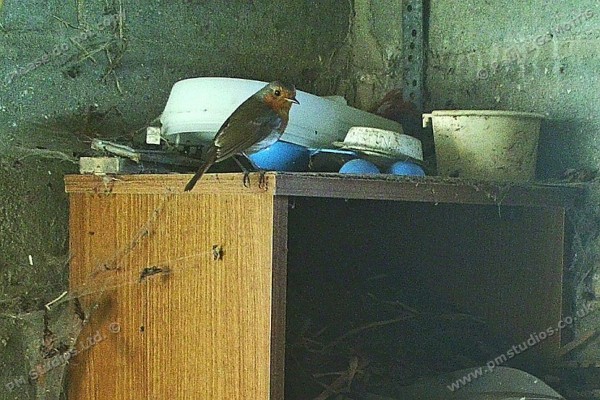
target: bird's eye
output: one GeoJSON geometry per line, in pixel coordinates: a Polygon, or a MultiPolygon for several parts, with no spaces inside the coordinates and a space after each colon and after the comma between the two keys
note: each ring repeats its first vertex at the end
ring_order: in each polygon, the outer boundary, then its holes
{"type": "Polygon", "coordinates": [[[281,91],[277,89],[277,90],[274,91],[275,96],[279,96],[281,95],[281,91]]]}

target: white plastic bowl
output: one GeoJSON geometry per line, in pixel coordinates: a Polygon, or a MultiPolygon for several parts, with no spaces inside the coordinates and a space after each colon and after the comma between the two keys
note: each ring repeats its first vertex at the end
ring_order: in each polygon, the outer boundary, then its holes
{"type": "MultiPolygon", "coordinates": [[[[161,118],[161,136],[170,143],[196,145],[211,141],[223,122],[241,103],[264,86],[267,82],[230,78],[193,78],[177,82],[173,87],[161,118]]],[[[369,126],[403,133],[401,124],[367,112],[350,107],[341,103],[323,98],[297,90],[297,98],[301,104],[292,106],[289,123],[282,140],[312,148],[328,148],[335,141],[342,141],[352,126],[369,126]]]]}
{"type": "Polygon", "coordinates": [[[366,127],[352,127],[348,132],[343,142],[335,142],[333,145],[347,150],[356,151],[382,160],[385,165],[386,161],[394,161],[409,158],[418,161],[423,161],[423,154],[421,141],[411,136],[402,133],[374,128],[366,127]]]}
{"type": "Polygon", "coordinates": [[[424,127],[432,124],[433,128],[438,174],[445,176],[456,176],[466,178],[496,181],[531,181],[535,179],[535,173],[540,126],[544,115],[522,112],[487,110],[437,110],[429,114],[423,114],[424,127]]]}

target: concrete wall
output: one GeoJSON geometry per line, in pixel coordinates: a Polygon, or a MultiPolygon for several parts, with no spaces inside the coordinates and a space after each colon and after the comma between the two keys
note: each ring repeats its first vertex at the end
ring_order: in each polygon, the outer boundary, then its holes
{"type": "MultiPolygon", "coordinates": [[[[459,3],[447,0],[431,1],[427,78],[428,100],[427,109],[489,109],[530,111],[544,114],[549,118],[543,123],[537,174],[540,178],[559,177],[565,169],[579,167],[598,169],[600,158],[600,114],[598,110],[600,95],[600,4],[593,0],[551,2],[539,0],[525,2],[509,0],[488,1],[468,0],[459,3]]],[[[582,311],[584,303],[600,293],[597,259],[600,252],[599,232],[600,208],[598,204],[600,189],[596,183],[589,186],[589,195],[581,207],[570,211],[568,218],[573,230],[567,239],[572,240],[572,248],[566,247],[573,257],[565,271],[566,304],[572,306],[572,312],[582,311]]],[[[595,312],[575,324],[578,333],[597,328],[600,318],[595,312]]],[[[579,359],[596,360],[600,355],[597,344],[586,347],[579,355],[579,359]]]]}
{"type": "Polygon", "coordinates": [[[540,155],[539,176],[544,177],[557,175],[567,168],[582,166],[597,166],[600,155],[600,115],[596,112],[600,87],[600,4],[592,0],[550,2],[541,0],[520,2],[510,0],[488,1],[467,0],[458,4],[453,1],[431,1],[429,64],[427,70],[427,86],[430,94],[428,107],[432,109],[463,108],[533,111],[547,115],[548,119],[544,124],[540,155]]]}
{"type": "MultiPolygon", "coordinates": [[[[0,250],[0,399],[35,399],[35,387],[26,380],[34,362],[27,354],[38,354],[35,345],[42,335],[44,305],[66,289],[68,264],[67,199],[64,193],[63,175],[77,172],[77,156],[89,151],[90,138],[128,137],[160,114],[174,82],[185,78],[201,76],[223,76],[266,80],[282,79],[294,82],[299,89],[322,95],[337,94],[345,96],[351,104],[369,109],[402,80],[401,0],[257,0],[150,0],[0,0],[0,250]]],[[[54,382],[51,390],[60,391],[60,382],[54,382]]],[[[53,398],[48,391],[37,398],[53,398]]]]}
{"type": "Polygon", "coordinates": [[[331,61],[346,41],[351,16],[350,2],[334,0],[231,1],[169,0],[77,0],[0,0],[0,249],[0,399],[34,398],[32,386],[20,380],[32,368],[22,354],[27,342],[22,335],[21,313],[39,309],[67,288],[67,203],[62,181],[64,173],[76,172],[75,156],[89,148],[90,137],[127,136],[154,118],[162,111],[172,85],[182,78],[202,76],[225,76],[266,80],[283,79],[295,82],[298,88],[320,94],[332,94],[339,83],[342,69],[331,61]],[[24,384],[9,394],[5,385],[15,379],[24,384]]]}
{"type": "Polygon", "coordinates": [[[16,134],[23,123],[36,120],[47,125],[47,121],[57,122],[61,128],[77,128],[107,134],[141,126],[161,111],[173,83],[183,78],[199,76],[229,76],[267,80],[290,78],[304,90],[319,91],[314,85],[315,77],[331,78],[330,70],[324,62],[344,41],[347,31],[349,7],[347,2],[302,0],[273,1],[198,1],[192,0],[150,1],[134,0],[125,2],[123,27],[102,25],[104,21],[119,12],[119,2],[94,0],[66,3],[62,1],[5,0],[2,15],[0,76],[3,81],[1,126],[16,134]],[[10,79],[15,70],[36,62],[41,65],[36,69],[10,79]],[[114,61],[114,74],[107,70],[109,57],[114,61]],[[78,43],[73,43],[70,38],[80,38],[78,43]]]}
{"type": "MultiPolygon", "coordinates": [[[[88,148],[89,137],[127,136],[161,113],[172,84],[183,78],[199,76],[227,76],[268,80],[279,78],[294,81],[300,89],[319,94],[345,94],[352,103],[367,109],[401,81],[401,0],[287,0],[229,1],[171,0],[83,0],[68,2],[56,0],[0,0],[0,249],[0,338],[0,400],[5,381],[27,372],[28,367],[20,354],[24,345],[19,336],[20,326],[11,315],[40,308],[66,287],[67,235],[67,205],[62,184],[63,174],[76,171],[74,156],[88,148]],[[122,13],[124,20],[109,19],[122,13]]],[[[437,0],[431,2],[427,79],[428,109],[461,108],[513,109],[547,114],[540,151],[539,176],[556,176],[565,168],[581,166],[597,167],[600,155],[598,99],[600,62],[600,5],[595,1],[462,1],[437,0]]],[[[33,398],[31,392],[21,390],[6,398],[33,398]]]]}

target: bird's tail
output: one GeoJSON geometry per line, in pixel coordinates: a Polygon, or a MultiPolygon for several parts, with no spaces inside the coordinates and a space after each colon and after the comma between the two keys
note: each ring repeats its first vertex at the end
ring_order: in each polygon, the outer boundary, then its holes
{"type": "Polygon", "coordinates": [[[185,187],[184,191],[188,191],[192,190],[197,182],[203,175],[215,162],[217,158],[217,150],[215,146],[211,146],[205,155],[204,160],[195,174],[190,180],[185,187]]]}

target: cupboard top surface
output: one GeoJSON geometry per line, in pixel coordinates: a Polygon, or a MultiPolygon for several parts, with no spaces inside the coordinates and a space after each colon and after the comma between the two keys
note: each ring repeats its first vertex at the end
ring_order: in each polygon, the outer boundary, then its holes
{"type": "Polygon", "coordinates": [[[243,173],[206,174],[193,191],[184,194],[183,189],[192,174],[151,174],[104,176],[82,175],[70,175],[65,178],[65,185],[67,193],[124,194],[179,194],[184,195],[230,193],[241,193],[254,194],[268,192],[275,196],[292,196],[405,201],[439,203],[512,205],[542,207],[566,207],[573,203],[584,191],[581,187],[550,185],[534,183],[501,183],[465,180],[456,178],[434,177],[405,177],[386,175],[345,175],[334,173],[292,173],[270,172],[265,175],[265,184],[259,187],[259,175],[255,173],[250,174],[250,185],[246,188],[243,183],[243,173]]]}

